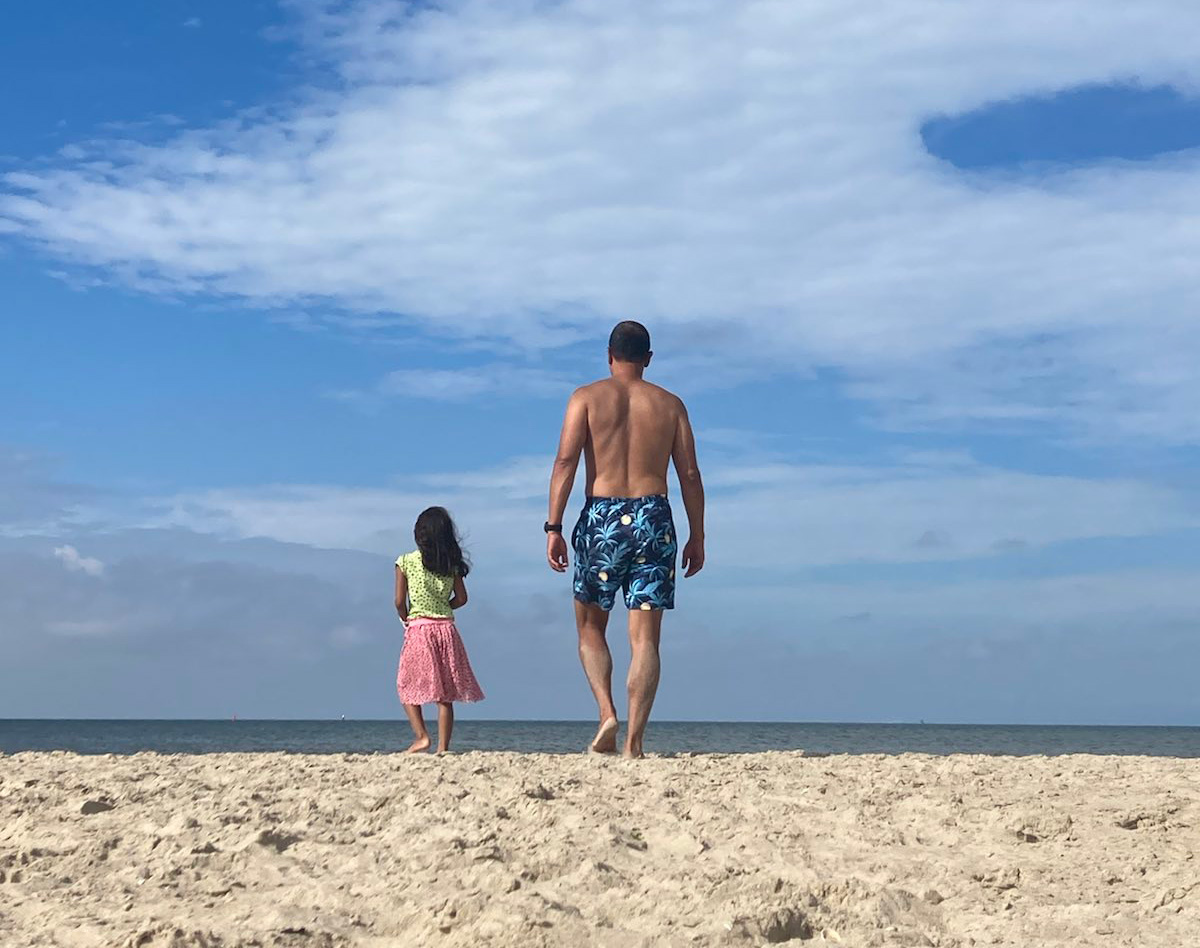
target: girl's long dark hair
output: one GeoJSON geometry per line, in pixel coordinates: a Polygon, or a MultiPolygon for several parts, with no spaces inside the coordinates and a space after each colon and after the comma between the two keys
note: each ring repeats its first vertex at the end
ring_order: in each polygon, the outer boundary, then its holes
{"type": "Polygon", "coordinates": [[[438,575],[466,577],[470,569],[470,563],[461,548],[459,534],[449,513],[444,507],[434,506],[426,509],[418,516],[414,529],[414,537],[424,565],[427,570],[438,575]]]}

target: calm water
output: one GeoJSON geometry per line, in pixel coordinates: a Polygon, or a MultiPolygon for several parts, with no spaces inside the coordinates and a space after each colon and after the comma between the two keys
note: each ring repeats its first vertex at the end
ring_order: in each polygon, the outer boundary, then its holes
{"type": "MultiPolygon", "coordinates": [[[[1139,727],[786,723],[652,722],[645,746],[650,753],[728,753],[773,750],[804,750],[810,753],[969,753],[1019,755],[1080,753],[1200,758],[1200,727],[1139,727]]],[[[67,750],[90,754],[139,752],[186,753],[277,751],[308,753],[358,753],[393,752],[405,748],[412,738],[405,723],[394,721],[23,720],[0,720],[0,752],[67,750]]],[[[454,749],[570,753],[582,751],[595,730],[590,722],[560,721],[458,721],[455,726],[454,749]]]]}

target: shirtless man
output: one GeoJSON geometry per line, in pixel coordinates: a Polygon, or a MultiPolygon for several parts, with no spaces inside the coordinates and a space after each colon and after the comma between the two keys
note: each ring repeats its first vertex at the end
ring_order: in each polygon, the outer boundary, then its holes
{"type": "Polygon", "coordinates": [[[689,578],[704,565],[704,495],[687,408],[677,396],[642,379],[652,356],[648,331],[636,321],[619,322],[610,335],[608,355],[611,376],[578,389],[569,400],[550,483],[546,555],[552,570],[566,572],[569,552],[562,531],[563,513],[573,486],[581,451],[586,457],[586,501],[572,536],[575,559],[574,593],[580,658],[599,709],[599,729],[590,747],[595,752],[615,752],[619,724],[611,692],[612,660],[606,639],[607,621],[618,592],[624,592],[632,654],[627,683],[629,705],[624,756],[642,757],[644,732],[659,683],[659,644],[663,610],[673,608],[677,539],[667,496],[667,462],[674,461],[691,534],[682,551],[682,567],[689,578]]]}

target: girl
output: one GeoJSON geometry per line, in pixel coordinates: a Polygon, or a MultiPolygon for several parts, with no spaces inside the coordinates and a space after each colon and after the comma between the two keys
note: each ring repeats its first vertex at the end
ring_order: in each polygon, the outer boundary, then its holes
{"type": "Polygon", "coordinates": [[[417,549],[396,559],[395,606],[405,626],[404,642],[398,670],[397,689],[416,738],[406,752],[416,753],[428,750],[431,742],[422,714],[422,703],[438,703],[438,753],[448,751],[454,720],[452,701],[476,702],[485,697],[475,677],[453,618],[453,612],[466,604],[468,597],[464,579],[470,568],[461,548],[455,525],[446,509],[436,506],[422,511],[413,528],[417,549]]]}

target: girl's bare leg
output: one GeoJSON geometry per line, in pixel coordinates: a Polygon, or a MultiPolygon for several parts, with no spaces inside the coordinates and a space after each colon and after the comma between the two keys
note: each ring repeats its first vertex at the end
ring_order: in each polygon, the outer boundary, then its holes
{"type": "Polygon", "coordinates": [[[428,750],[431,745],[431,741],[423,717],[421,705],[404,703],[403,705],[414,734],[414,740],[405,753],[420,753],[428,750]]]}
{"type": "Polygon", "coordinates": [[[448,702],[438,702],[438,745],[437,749],[439,753],[448,751],[452,734],[454,719],[453,703],[448,702]]]}

